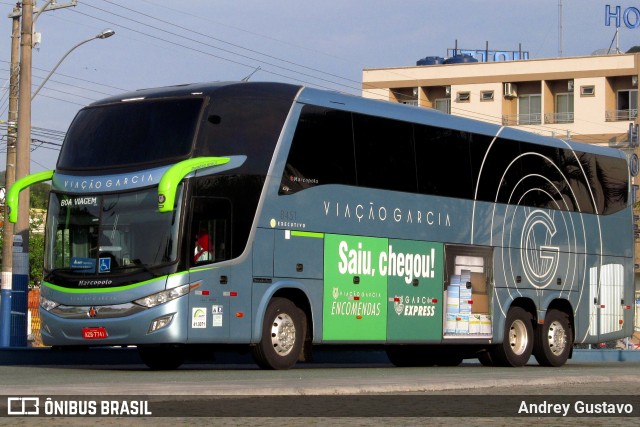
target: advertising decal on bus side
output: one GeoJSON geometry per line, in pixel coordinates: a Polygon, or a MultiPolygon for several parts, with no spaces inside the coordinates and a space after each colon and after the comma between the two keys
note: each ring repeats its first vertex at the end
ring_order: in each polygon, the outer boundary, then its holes
{"type": "Polygon", "coordinates": [[[372,341],[414,339],[436,340],[442,338],[443,254],[443,245],[438,243],[325,234],[325,246],[324,331],[324,339],[329,340],[363,339],[372,341]]]}

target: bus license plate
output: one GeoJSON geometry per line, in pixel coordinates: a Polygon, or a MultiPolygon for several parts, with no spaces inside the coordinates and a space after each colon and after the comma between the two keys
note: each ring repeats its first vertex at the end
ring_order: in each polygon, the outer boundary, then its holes
{"type": "Polygon", "coordinates": [[[90,328],[83,328],[82,331],[82,335],[84,339],[102,339],[107,338],[108,335],[105,327],[92,327],[90,328]]]}

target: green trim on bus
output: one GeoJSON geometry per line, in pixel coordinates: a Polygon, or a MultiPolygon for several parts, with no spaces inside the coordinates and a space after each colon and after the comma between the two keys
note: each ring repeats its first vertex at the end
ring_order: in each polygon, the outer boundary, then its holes
{"type": "Polygon", "coordinates": [[[173,210],[177,188],[179,184],[186,175],[195,170],[223,165],[229,162],[231,158],[225,157],[201,157],[184,160],[174,165],[163,174],[158,187],[158,206],[160,212],[170,212],[173,210]]]}
{"type": "Polygon", "coordinates": [[[94,293],[99,293],[120,292],[129,290],[160,280],[168,279],[172,277],[188,274],[186,271],[164,276],[156,277],[146,281],[135,283],[130,285],[107,288],[68,288],[52,284],[44,280],[41,285],[60,292],[73,294],[94,293]]]}
{"type": "Polygon", "coordinates": [[[295,231],[292,230],[291,233],[292,236],[302,237],[317,238],[324,238],[324,233],[313,232],[295,231]]]}

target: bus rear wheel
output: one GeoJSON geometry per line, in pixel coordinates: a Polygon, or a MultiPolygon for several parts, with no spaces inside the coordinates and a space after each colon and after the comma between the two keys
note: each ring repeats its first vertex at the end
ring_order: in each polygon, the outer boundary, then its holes
{"type": "Polygon", "coordinates": [[[495,365],[516,367],[523,366],[527,363],[532,353],[534,339],[533,334],[532,317],[530,313],[520,307],[512,307],[508,312],[506,317],[504,334],[502,343],[492,348],[490,353],[491,359],[495,365]]]}
{"type": "Polygon", "coordinates": [[[183,347],[177,346],[138,346],[138,353],[144,364],[153,370],[172,370],[176,369],[184,363],[185,356],[183,347]]]}
{"type": "Polygon", "coordinates": [[[543,366],[556,367],[564,365],[568,359],[572,347],[573,337],[569,317],[566,313],[555,309],[551,309],[546,313],[544,324],[538,326],[535,340],[534,351],[534,355],[539,364],[543,366]]]}
{"type": "Polygon", "coordinates": [[[257,364],[261,367],[267,369],[283,370],[293,367],[300,357],[303,346],[304,336],[304,325],[306,318],[305,313],[289,300],[285,298],[275,297],[269,303],[264,316],[261,341],[252,349],[253,356],[257,364]]]}

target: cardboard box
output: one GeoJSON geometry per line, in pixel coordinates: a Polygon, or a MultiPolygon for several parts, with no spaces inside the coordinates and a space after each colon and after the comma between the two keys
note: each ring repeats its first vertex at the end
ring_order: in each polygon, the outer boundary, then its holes
{"type": "Polygon", "coordinates": [[[471,273],[471,284],[473,293],[487,294],[487,281],[486,277],[484,273],[471,273]]]}
{"type": "Polygon", "coordinates": [[[472,306],[472,313],[489,313],[489,298],[487,294],[473,293],[472,298],[473,303],[472,306]]]}
{"type": "Polygon", "coordinates": [[[480,334],[481,326],[481,314],[475,314],[471,313],[469,317],[469,334],[474,335],[480,334]]]}
{"type": "Polygon", "coordinates": [[[468,334],[469,332],[469,316],[471,316],[467,313],[459,313],[456,317],[456,328],[455,330],[456,334],[468,334]]]}
{"type": "Polygon", "coordinates": [[[482,314],[481,316],[480,333],[486,335],[491,335],[492,331],[491,316],[487,314],[482,314]]]}
{"type": "Polygon", "coordinates": [[[460,292],[459,285],[450,285],[445,292],[446,298],[446,307],[447,313],[458,313],[460,306],[460,292]]]}

